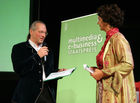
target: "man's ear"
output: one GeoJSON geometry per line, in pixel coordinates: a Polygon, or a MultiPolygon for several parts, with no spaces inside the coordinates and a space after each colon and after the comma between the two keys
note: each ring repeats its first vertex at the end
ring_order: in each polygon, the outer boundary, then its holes
{"type": "Polygon", "coordinates": [[[29,30],[30,34],[31,36],[33,32],[33,30],[32,29],[29,30]]]}

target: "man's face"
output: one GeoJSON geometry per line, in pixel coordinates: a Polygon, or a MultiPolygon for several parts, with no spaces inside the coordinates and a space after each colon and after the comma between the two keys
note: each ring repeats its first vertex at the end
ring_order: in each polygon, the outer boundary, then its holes
{"type": "Polygon", "coordinates": [[[36,30],[32,30],[31,28],[30,33],[31,37],[29,38],[37,45],[38,45],[42,44],[46,36],[47,30],[46,31],[46,26],[45,25],[41,23],[37,23],[36,26],[36,30]]]}

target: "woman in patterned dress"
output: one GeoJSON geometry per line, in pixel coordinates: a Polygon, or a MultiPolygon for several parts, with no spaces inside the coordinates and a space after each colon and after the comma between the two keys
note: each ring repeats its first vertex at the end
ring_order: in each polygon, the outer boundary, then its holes
{"type": "Polygon", "coordinates": [[[100,27],[100,29],[106,32],[106,39],[102,48],[98,55],[96,57],[97,67],[92,67],[90,68],[95,72],[90,74],[93,78],[97,80],[97,103],[137,103],[136,95],[135,84],[134,78],[133,71],[134,66],[133,59],[130,46],[128,42],[121,32],[120,34],[118,27],[119,28],[123,23],[124,17],[124,14],[118,6],[117,4],[106,4],[108,5],[104,5],[100,6],[97,10],[98,16],[98,24],[100,27]]]}

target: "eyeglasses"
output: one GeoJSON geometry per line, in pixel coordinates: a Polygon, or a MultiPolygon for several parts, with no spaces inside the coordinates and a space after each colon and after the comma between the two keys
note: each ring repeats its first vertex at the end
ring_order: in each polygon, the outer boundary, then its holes
{"type": "Polygon", "coordinates": [[[37,32],[41,33],[45,33],[47,37],[48,33],[49,32],[39,31],[37,32]]]}

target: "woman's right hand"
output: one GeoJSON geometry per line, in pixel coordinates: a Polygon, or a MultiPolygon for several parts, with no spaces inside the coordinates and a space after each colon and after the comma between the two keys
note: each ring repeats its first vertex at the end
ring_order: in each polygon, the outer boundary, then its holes
{"type": "Polygon", "coordinates": [[[96,67],[90,67],[91,70],[94,71],[98,68],[96,67]]]}

